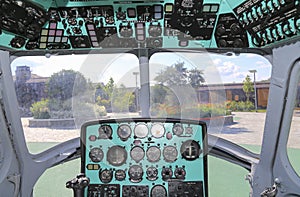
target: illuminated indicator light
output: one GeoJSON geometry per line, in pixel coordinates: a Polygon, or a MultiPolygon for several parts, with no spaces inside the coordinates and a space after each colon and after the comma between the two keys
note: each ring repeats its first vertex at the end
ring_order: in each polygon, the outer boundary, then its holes
{"type": "Polygon", "coordinates": [[[94,164],[93,170],[94,169],[95,170],[99,170],[100,168],[101,167],[97,164],[94,164]]]}
{"type": "Polygon", "coordinates": [[[136,13],[135,8],[128,8],[127,10],[127,14],[129,18],[133,18],[136,17],[136,13]]]}
{"type": "Polygon", "coordinates": [[[91,37],[91,41],[97,41],[97,38],[95,37],[91,37]]]}
{"type": "Polygon", "coordinates": [[[89,32],[90,36],[92,36],[96,35],[96,32],[95,31],[91,31],[89,32]]]}
{"type": "Polygon", "coordinates": [[[40,43],[39,48],[44,49],[46,48],[46,43],[40,43]]]}
{"type": "Polygon", "coordinates": [[[43,36],[42,36],[40,40],[40,42],[46,42],[47,41],[47,37],[43,36]]]}
{"type": "Polygon", "coordinates": [[[64,42],[64,43],[68,41],[68,37],[62,37],[62,42],[64,42]]]}
{"type": "Polygon", "coordinates": [[[137,32],[137,34],[144,34],[144,33],[142,29],[138,29],[137,32]]]}
{"type": "Polygon", "coordinates": [[[94,165],[92,164],[88,164],[87,167],[88,170],[93,170],[94,165]]]}
{"type": "Polygon", "coordinates": [[[165,12],[169,13],[173,12],[173,5],[171,4],[166,4],[165,7],[165,12]]]}
{"type": "Polygon", "coordinates": [[[179,46],[184,47],[188,46],[188,41],[179,41],[179,46]]]}
{"type": "Polygon", "coordinates": [[[203,12],[209,12],[210,11],[210,7],[212,6],[208,5],[204,5],[203,8],[203,12]]]}
{"type": "Polygon", "coordinates": [[[50,23],[49,28],[52,29],[56,29],[57,25],[56,23],[50,23]]]}
{"type": "Polygon", "coordinates": [[[56,32],[55,30],[50,30],[49,33],[50,36],[54,36],[56,32]]]}
{"type": "Polygon", "coordinates": [[[137,23],[137,28],[139,28],[139,29],[144,27],[142,23],[137,23]]]}
{"type": "Polygon", "coordinates": [[[61,42],[61,37],[56,37],[55,40],[55,42],[61,42]]]}
{"type": "Polygon", "coordinates": [[[142,35],[140,35],[136,38],[140,41],[143,41],[144,40],[144,36],[142,35]]]}
{"type": "Polygon", "coordinates": [[[160,5],[155,5],[154,8],[154,12],[162,12],[162,6],[160,5]]]}
{"type": "Polygon", "coordinates": [[[41,33],[41,35],[48,35],[48,30],[47,29],[43,29],[41,33]]]}
{"type": "Polygon", "coordinates": [[[162,18],[162,14],[160,13],[155,13],[154,15],[154,19],[161,19],[162,18]]]}
{"type": "Polygon", "coordinates": [[[97,137],[95,135],[91,135],[90,137],[89,135],[89,140],[92,141],[96,141],[97,137]]]}
{"type": "Polygon", "coordinates": [[[54,42],[54,37],[48,37],[48,42],[54,42]]]}
{"type": "Polygon", "coordinates": [[[92,42],[92,45],[95,47],[99,47],[99,43],[97,42],[92,42]]]}
{"type": "Polygon", "coordinates": [[[212,5],[211,8],[211,12],[217,12],[219,7],[218,5],[212,5]]]}
{"type": "Polygon", "coordinates": [[[88,30],[94,30],[94,25],[90,24],[88,24],[87,27],[88,30]]]}
{"type": "Polygon", "coordinates": [[[62,36],[63,35],[63,31],[61,30],[57,30],[56,32],[56,36],[62,36]]]}

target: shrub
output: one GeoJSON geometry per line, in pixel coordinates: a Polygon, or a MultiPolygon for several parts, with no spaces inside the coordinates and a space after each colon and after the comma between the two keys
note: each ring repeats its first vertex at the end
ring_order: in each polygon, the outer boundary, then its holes
{"type": "Polygon", "coordinates": [[[34,118],[37,119],[49,119],[50,117],[50,115],[48,105],[49,101],[48,99],[44,100],[43,98],[43,100],[36,102],[32,104],[32,107],[30,107],[30,110],[33,115],[34,118]]]}
{"type": "Polygon", "coordinates": [[[249,111],[254,110],[254,104],[252,102],[248,101],[244,102],[242,101],[238,102],[234,101],[229,101],[231,102],[227,102],[226,106],[228,107],[226,108],[232,111],[249,111]]]}

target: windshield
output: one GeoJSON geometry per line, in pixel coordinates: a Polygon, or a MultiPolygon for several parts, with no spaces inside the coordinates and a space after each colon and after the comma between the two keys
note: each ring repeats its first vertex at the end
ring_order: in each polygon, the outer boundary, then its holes
{"type": "Polygon", "coordinates": [[[253,54],[217,54],[204,52],[180,53],[163,52],[152,55],[149,61],[149,84],[141,84],[140,79],[141,75],[138,57],[132,54],[79,55],[63,56],[52,56],[48,59],[44,56],[26,57],[17,58],[12,64],[12,68],[19,105],[20,112],[27,142],[61,142],[79,136],[79,131],[81,124],[88,120],[111,118],[128,118],[141,116],[141,102],[145,99],[141,92],[142,86],[149,86],[150,94],[150,103],[149,116],[162,118],[167,117],[200,120],[207,123],[209,133],[222,137],[240,144],[260,145],[261,141],[268,95],[271,67],[270,63],[263,57],[253,54]],[[37,129],[40,135],[35,135],[37,129]]]}

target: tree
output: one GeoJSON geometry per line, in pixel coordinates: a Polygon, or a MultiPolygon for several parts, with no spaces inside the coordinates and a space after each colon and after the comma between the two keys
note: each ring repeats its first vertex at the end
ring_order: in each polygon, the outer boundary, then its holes
{"type": "Polygon", "coordinates": [[[179,61],[174,64],[170,66],[167,67],[158,74],[154,79],[155,80],[160,84],[162,84],[168,86],[172,86],[176,85],[177,86],[190,85],[194,88],[198,88],[205,80],[202,75],[204,74],[201,70],[195,69],[188,70],[188,69],[184,67],[185,62],[179,62],[179,61]]]}
{"type": "Polygon", "coordinates": [[[63,70],[61,71],[53,74],[50,78],[47,84],[48,95],[50,99],[59,99],[64,101],[69,99],[80,94],[85,91],[88,86],[87,81],[83,75],[79,72],[78,72],[71,70],[63,70]]]}
{"type": "Polygon", "coordinates": [[[248,101],[249,101],[250,95],[253,91],[254,93],[254,89],[253,82],[252,82],[250,77],[248,74],[243,81],[243,90],[246,96],[247,100],[248,101]]]}
{"type": "Polygon", "coordinates": [[[78,96],[82,97],[87,90],[90,86],[84,76],[79,72],[71,70],[61,70],[61,71],[53,74],[49,79],[47,83],[47,89],[49,101],[49,109],[52,118],[58,117],[63,118],[72,117],[71,110],[72,112],[72,97],[78,96]]]}

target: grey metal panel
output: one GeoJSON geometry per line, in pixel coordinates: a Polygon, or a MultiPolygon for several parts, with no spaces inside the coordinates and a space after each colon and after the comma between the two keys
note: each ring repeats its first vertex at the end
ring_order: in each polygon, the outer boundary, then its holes
{"type": "Polygon", "coordinates": [[[285,111],[284,111],[286,103],[286,95],[289,85],[288,81],[290,73],[295,61],[299,58],[299,52],[300,42],[278,48],[273,49],[273,67],[272,71],[271,80],[266,117],[265,128],[263,137],[263,141],[260,158],[260,161],[252,175],[253,183],[253,196],[259,196],[267,188],[272,187],[276,178],[273,171],[274,163],[278,149],[278,142],[281,132],[289,132],[282,130],[282,121],[285,111]]]}

